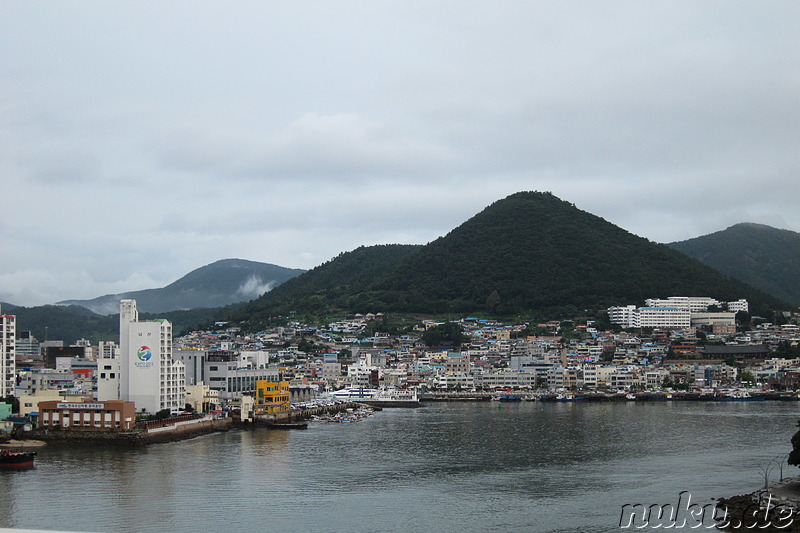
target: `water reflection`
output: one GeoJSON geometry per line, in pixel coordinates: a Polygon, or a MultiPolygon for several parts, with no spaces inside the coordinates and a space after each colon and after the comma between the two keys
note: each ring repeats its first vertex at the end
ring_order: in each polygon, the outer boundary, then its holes
{"type": "Polygon", "coordinates": [[[46,448],[41,451],[36,471],[0,473],[0,526],[84,531],[223,530],[235,526],[248,529],[313,527],[322,531],[394,531],[401,528],[432,531],[451,531],[457,524],[463,531],[613,531],[621,505],[635,501],[666,502],[688,489],[699,499],[739,493],[759,487],[759,468],[767,459],[788,452],[797,417],[795,405],[775,402],[742,403],[626,402],[601,404],[481,403],[435,404],[416,410],[387,410],[356,424],[314,424],[306,431],[235,431],[139,449],[103,448],[46,448]]]}

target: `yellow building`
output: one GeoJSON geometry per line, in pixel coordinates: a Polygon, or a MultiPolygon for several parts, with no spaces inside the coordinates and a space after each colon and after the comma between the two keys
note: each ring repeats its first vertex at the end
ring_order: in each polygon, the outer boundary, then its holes
{"type": "Polygon", "coordinates": [[[288,411],[290,407],[290,381],[271,382],[263,380],[257,380],[256,385],[255,408],[255,413],[273,413],[277,412],[288,411]]]}

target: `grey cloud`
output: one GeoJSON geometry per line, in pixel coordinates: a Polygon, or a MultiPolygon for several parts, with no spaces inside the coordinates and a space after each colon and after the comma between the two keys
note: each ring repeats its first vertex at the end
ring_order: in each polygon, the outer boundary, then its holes
{"type": "Polygon", "coordinates": [[[800,49],[795,45],[800,3],[779,0],[764,6],[743,0],[654,2],[476,2],[291,4],[244,2],[235,8],[210,2],[115,8],[98,1],[82,0],[75,4],[8,4],[0,21],[0,47],[16,52],[0,57],[0,184],[9,203],[0,213],[0,293],[26,300],[92,297],[108,292],[165,285],[197,267],[225,257],[240,257],[307,269],[357,245],[387,242],[427,242],[457,226],[493,201],[520,190],[547,190],[634,233],[662,242],[693,237],[748,219],[800,230],[794,199],[798,198],[800,49]],[[59,257],[57,269],[41,257],[59,257]]]}
{"type": "Polygon", "coordinates": [[[169,169],[206,172],[210,170],[219,175],[257,179],[284,179],[297,178],[350,180],[379,179],[401,177],[406,180],[427,175],[434,169],[443,169],[454,157],[447,150],[408,135],[403,135],[384,125],[373,122],[353,113],[340,113],[330,114],[306,113],[278,132],[262,135],[244,131],[192,132],[182,138],[162,143],[159,148],[159,163],[169,169]]]}

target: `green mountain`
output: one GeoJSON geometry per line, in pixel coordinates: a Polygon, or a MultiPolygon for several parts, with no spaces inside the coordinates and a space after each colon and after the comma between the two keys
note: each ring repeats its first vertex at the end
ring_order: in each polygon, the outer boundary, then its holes
{"type": "Polygon", "coordinates": [[[226,259],[218,261],[195,270],[163,288],[142,290],[102,296],[89,300],[70,300],[59,302],[59,305],[75,305],[84,307],[96,313],[109,315],[119,312],[119,300],[124,299],[135,299],[140,312],[161,313],[177,310],[187,310],[201,308],[215,308],[246,301],[259,297],[265,292],[304,272],[304,270],[287,268],[270,264],[236,259],[226,259]]]}
{"type": "Polygon", "coordinates": [[[683,241],[670,243],[668,246],[726,274],[796,306],[800,306],[800,239],[800,233],[752,223],[741,223],[711,234],[683,241]]]}
{"type": "Polygon", "coordinates": [[[401,254],[385,254],[377,265],[372,263],[377,248],[364,248],[345,254],[298,277],[247,305],[244,312],[258,318],[290,313],[323,313],[338,309],[354,312],[392,312],[508,315],[567,314],[625,304],[641,304],[645,299],[682,295],[705,295],[724,300],[748,298],[753,309],[782,309],[786,304],[738,281],[732,279],[668,247],[636,236],[549,193],[523,192],[499,200],[446,235],[422,247],[406,247],[401,254]]]}

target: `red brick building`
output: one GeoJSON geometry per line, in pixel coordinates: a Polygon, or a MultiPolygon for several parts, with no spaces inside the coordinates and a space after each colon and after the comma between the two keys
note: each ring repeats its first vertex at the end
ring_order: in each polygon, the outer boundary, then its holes
{"type": "Polygon", "coordinates": [[[135,423],[135,402],[119,401],[91,402],[67,402],[55,400],[39,402],[39,427],[44,428],[56,428],[89,430],[100,431],[133,429],[135,423]]]}

